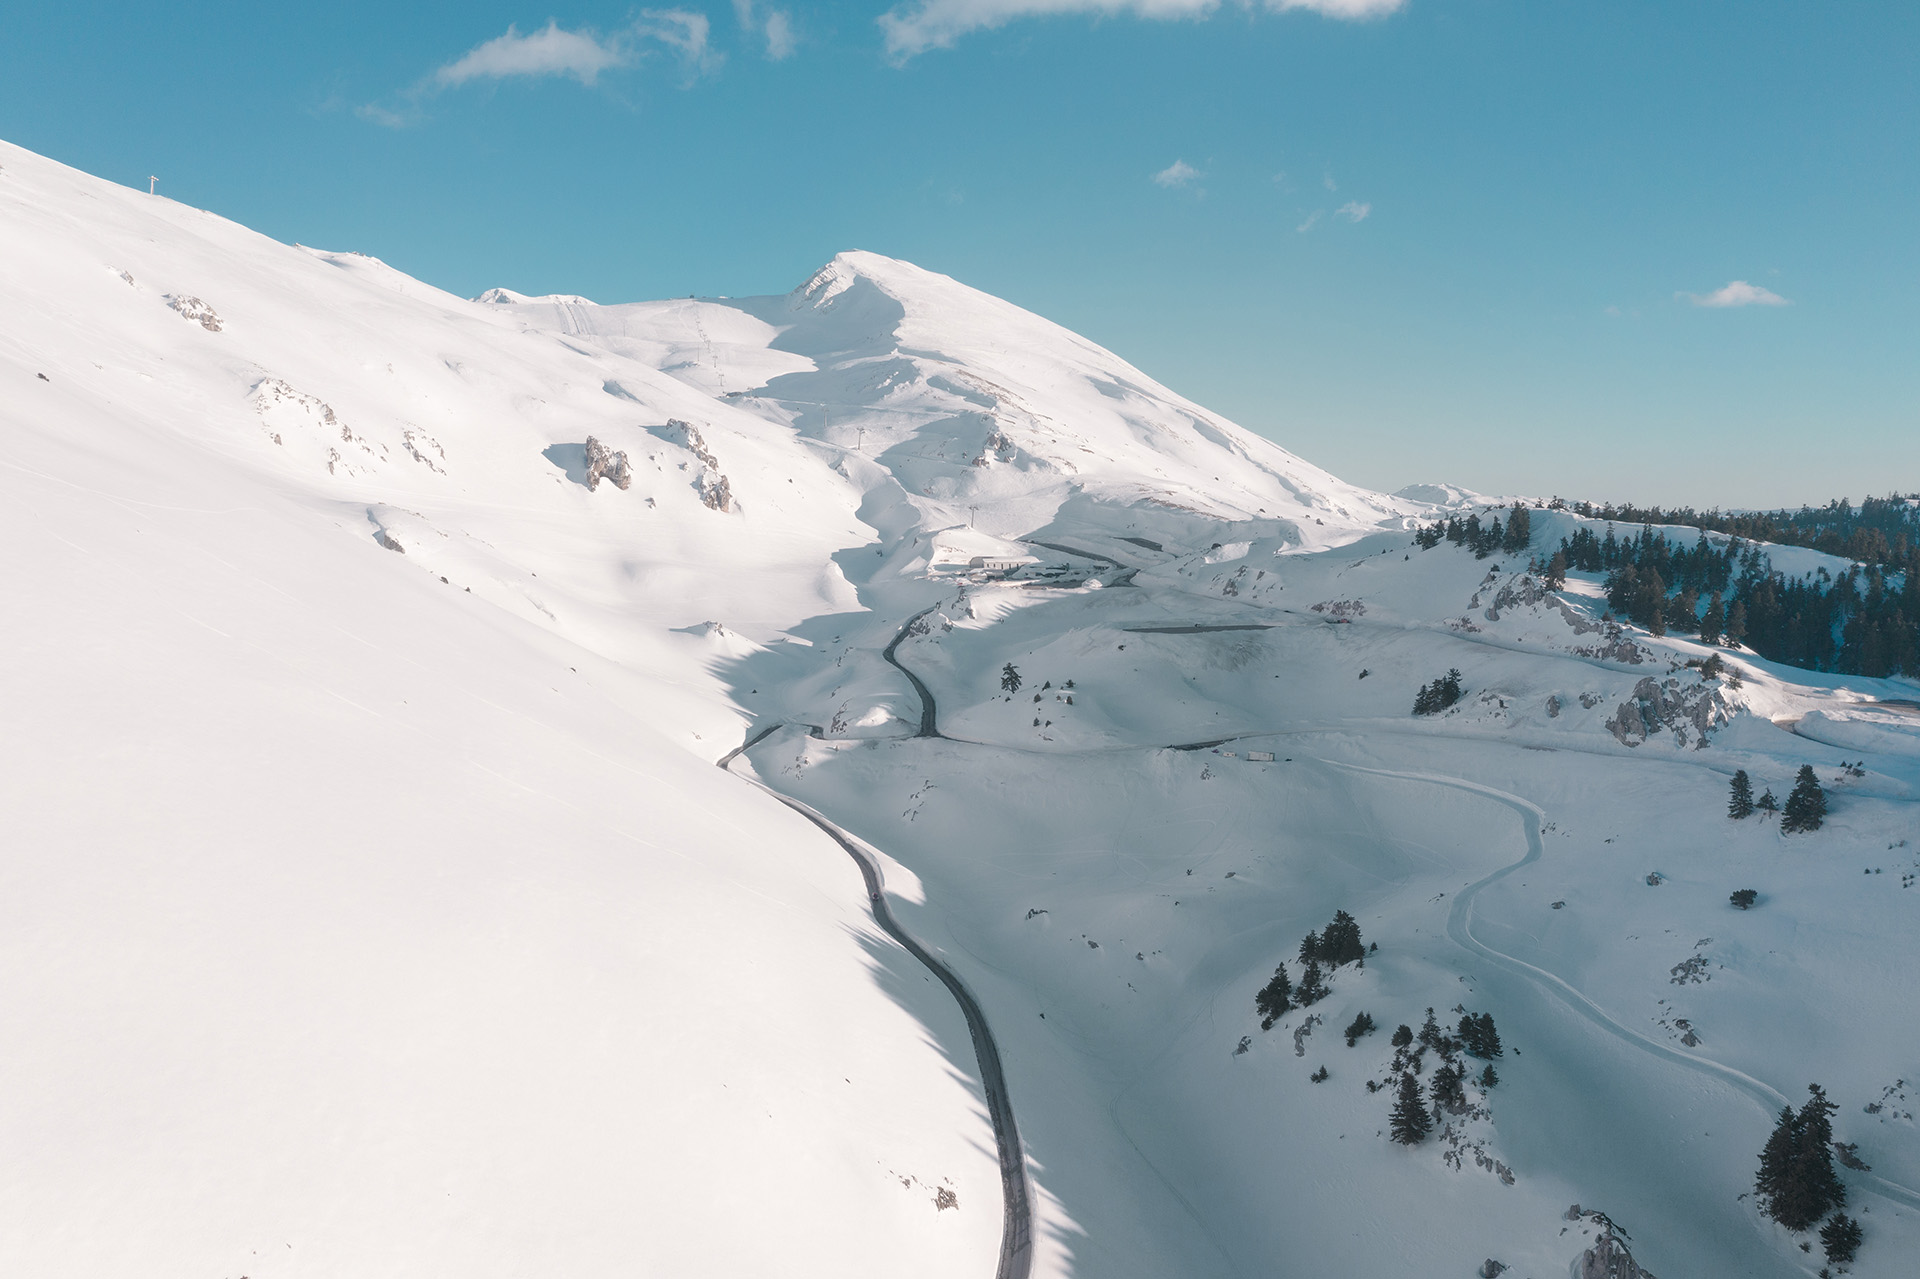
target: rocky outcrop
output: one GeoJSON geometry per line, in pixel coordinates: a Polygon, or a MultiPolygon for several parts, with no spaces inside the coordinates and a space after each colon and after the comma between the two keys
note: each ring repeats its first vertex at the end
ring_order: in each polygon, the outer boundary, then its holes
{"type": "Polygon", "coordinates": [[[1625,746],[1639,746],[1664,729],[1672,731],[1679,745],[1706,746],[1711,731],[1727,723],[1732,715],[1721,692],[1702,684],[1683,685],[1676,677],[1660,681],[1647,677],[1640,679],[1627,701],[1623,701],[1605,724],[1610,733],[1625,746]]]}
{"type": "Polygon", "coordinates": [[[1654,1275],[1640,1266],[1632,1256],[1626,1244],[1615,1235],[1612,1223],[1599,1214],[1602,1223],[1601,1232],[1594,1245],[1573,1262],[1570,1271],[1570,1279],[1657,1279],[1654,1275]]]}
{"type": "Polygon", "coordinates": [[[587,485],[591,492],[597,489],[598,484],[603,477],[623,491],[630,487],[632,480],[632,469],[624,451],[614,451],[590,435],[585,444],[585,454],[587,485]]]}
{"type": "Polygon", "coordinates": [[[718,459],[710,450],[698,428],[685,420],[669,419],[664,432],[665,438],[687,449],[702,463],[703,469],[693,484],[704,506],[727,514],[733,508],[730,481],[721,471],[718,459]]]}
{"type": "Polygon", "coordinates": [[[222,323],[214,308],[199,298],[189,295],[170,294],[165,296],[168,305],[185,319],[200,323],[207,331],[222,332],[222,323]]]}

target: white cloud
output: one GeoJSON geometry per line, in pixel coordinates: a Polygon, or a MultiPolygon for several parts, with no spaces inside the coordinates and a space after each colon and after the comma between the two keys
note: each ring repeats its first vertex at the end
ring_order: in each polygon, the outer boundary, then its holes
{"type": "MultiPolygon", "coordinates": [[[[1161,20],[1206,18],[1219,8],[1222,0],[906,0],[879,17],[889,57],[901,62],[934,48],[951,47],[960,37],[976,31],[995,29],[1022,18],[1076,15],[1107,17],[1125,15],[1161,20]]],[[[1401,9],[1408,0],[1232,0],[1237,7],[1274,11],[1305,10],[1335,19],[1358,20],[1383,17],[1401,9]]]]}
{"type": "Polygon", "coordinates": [[[790,12],[782,9],[763,10],[756,0],[734,0],[734,9],[738,25],[747,32],[765,39],[767,59],[780,62],[794,53],[797,41],[790,12]]]}
{"type": "Polygon", "coordinates": [[[717,66],[722,59],[709,46],[710,20],[703,14],[680,9],[658,10],[642,10],[642,19],[633,27],[636,34],[659,41],[680,53],[690,71],[696,74],[717,66]]]}
{"type": "Polygon", "coordinates": [[[512,24],[504,35],[476,46],[457,60],[434,71],[432,81],[442,87],[461,85],[475,79],[498,79],[513,76],[568,75],[590,86],[602,71],[627,64],[632,55],[617,35],[604,41],[590,30],[566,31],[551,20],[546,28],[523,36],[512,24]]]}
{"type": "Polygon", "coordinates": [[[1787,299],[1765,288],[1740,280],[1735,280],[1721,288],[1705,295],[1693,294],[1677,294],[1687,298],[1696,306],[1715,308],[1726,308],[1750,306],[1785,306],[1790,304],[1787,299]]]}
{"type": "Polygon", "coordinates": [[[1351,201],[1335,210],[1335,215],[1346,219],[1353,223],[1361,222],[1371,214],[1371,203],[1351,201]]]}
{"type": "Polygon", "coordinates": [[[1188,165],[1182,160],[1177,160],[1167,168],[1152,174],[1152,181],[1165,188],[1176,188],[1184,186],[1200,176],[1200,171],[1188,165]]]}
{"type": "Polygon", "coordinates": [[[1295,228],[1297,232],[1304,233],[1311,231],[1317,224],[1323,215],[1323,211],[1317,209],[1295,228]]]}
{"type": "Polygon", "coordinates": [[[1335,180],[1330,173],[1323,176],[1323,185],[1328,192],[1335,192],[1339,189],[1335,180]]]}

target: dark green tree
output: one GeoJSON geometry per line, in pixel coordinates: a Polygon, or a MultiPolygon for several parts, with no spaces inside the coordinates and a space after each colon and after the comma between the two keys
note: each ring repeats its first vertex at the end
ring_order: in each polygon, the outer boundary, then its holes
{"type": "Polygon", "coordinates": [[[1432,1120],[1423,1101],[1419,1085],[1411,1074],[1401,1074],[1396,1101],[1391,1111],[1390,1128],[1393,1141],[1413,1146],[1423,1142],[1432,1129],[1432,1120]]]}
{"type": "Polygon", "coordinates": [[[1753,796],[1750,779],[1745,770],[1736,770],[1731,783],[1731,792],[1728,809],[1728,817],[1735,819],[1742,819],[1751,815],[1754,810],[1753,796]]]}
{"type": "Polygon", "coordinates": [[[1756,808],[1762,811],[1770,813],[1779,811],[1779,804],[1769,787],[1756,802],[1756,808]]]}
{"type": "Polygon", "coordinates": [[[1429,1006],[1421,1028],[1417,1036],[1419,1042],[1425,1047],[1437,1050],[1441,1047],[1443,1037],[1436,1020],[1433,1009],[1429,1006]]]}
{"type": "Polygon", "coordinates": [[[1330,965],[1336,967],[1362,960],[1366,953],[1358,924],[1349,913],[1338,909],[1333,920],[1321,933],[1318,946],[1318,956],[1330,965]]]}
{"type": "Polygon", "coordinates": [[[1556,550],[1545,570],[1545,584],[1549,590],[1559,590],[1564,588],[1568,566],[1566,554],[1561,550],[1556,550]]]}
{"type": "Polygon", "coordinates": [[[1503,1048],[1491,1014],[1463,1014],[1458,1027],[1458,1035],[1467,1052],[1472,1055],[1484,1059],[1496,1058],[1503,1055],[1503,1048]]]}
{"type": "Polygon", "coordinates": [[[1010,694],[1017,693],[1022,684],[1022,680],[1015,666],[1010,662],[1003,667],[1000,684],[1003,690],[1010,694]]]}
{"type": "Polygon", "coordinates": [[[1718,644],[1728,621],[1720,592],[1711,593],[1708,609],[1701,622],[1700,637],[1702,644],[1718,644]]]}
{"type": "Polygon", "coordinates": [[[1482,1071],[1478,1079],[1479,1086],[1483,1089],[1490,1089],[1498,1084],[1499,1078],[1493,1065],[1489,1062],[1482,1071]]]}
{"type": "Polygon", "coordinates": [[[1293,1008],[1291,982],[1284,963],[1275,970],[1273,978],[1256,996],[1256,1008],[1262,1019],[1262,1030],[1268,1030],[1282,1016],[1293,1008]]]}
{"type": "Polygon", "coordinates": [[[1346,1043],[1349,1048],[1355,1046],[1359,1038],[1372,1032],[1376,1027],[1371,1015],[1363,1011],[1358,1014],[1345,1030],[1346,1043]]]}
{"type": "Polygon", "coordinates": [[[1297,953],[1298,961],[1304,965],[1322,958],[1320,935],[1310,932],[1303,938],[1297,953]]]}
{"type": "Polygon", "coordinates": [[[1413,1042],[1413,1031],[1407,1024],[1400,1024],[1391,1037],[1390,1042],[1393,1047],[1400,1049],[1408,1047],[1413,1042]]]}
{"type": "Polygon", "coordinates": [[[1437,1069],[1429,1086],[1434,1104],[1443,1108],[1450,1113],[1458,1113],[1465,1108],[1466,1102],[1463,1084],[1465,1068],[1457,1063],[1447,1062],[1437,1069]]]}
{"type": "Polygon", "coordinates": [[[1729,647],[1739,647],[1745,638],[1748,625],[1747,610],[1744,602],[1736,599],[1728,612],[1724,632],[1724,642],[1729,647]]]}
{"type": "Polygon", "coordinates": [[[1781,831],[1791,833],[1821,829],[1827,810],[1826,796],[1811,765],[1803,765],[1799,770],[1795,784],[1786,802],[1781,823],[1781,831]]]}
{"type": "Polygon", "coordinates": [[[1742,910],[1750,909],[1757,900],[1757,891],[1752,889],[1741,889],[1732,893],[1729,899],[1731,904],[1736,908],[1742,910]]]}
{"type": "Polygon", "coordinates": [[[1295,997],[1300,1007],[1308,1007],[1326,997],[1330,992],[1325,984],[1318,960],[1309,960],[1306,965],[1300,984],[1296,991],[1295,997]]]}
{"type": "Polygon", "coordinates": [[[1516,554],[1526,551],[1531,541],[1530,511],[1517,501],[1512,508],[1502,541],[1502,548],[1505,552],[1516,554]]]}
{"type": "Polygon", "coordinates": [[[1765,1198],[1765,1212],[1794,1232],[1808,1230],[1831,1210],[1844,1206],[1846,1191],[1833,1167],[1831,1115],[1837,1110],[1818,1085],[1809,1085],[1810,1098],[1797,1114],[1785,1107],[1762,1152],[1755,1190],[1765,1198]]]}
{"type": "Polygon", "coordinates": [[[1853,1261],[1863,1237],[1862,1229],[1858,1221],[1843,1214],[1837,1214],[1820,1230],[1820,1238],[1828,1262],[1833,1265],[1846,1265],[1853,1261]]]}

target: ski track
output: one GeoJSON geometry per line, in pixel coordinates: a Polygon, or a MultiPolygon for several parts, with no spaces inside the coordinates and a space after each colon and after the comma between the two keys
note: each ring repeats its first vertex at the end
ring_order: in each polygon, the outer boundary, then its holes
{"type": "MultiPolygon", "coordinates": [[[[1324,760],[1329,765],[1355,772],[1450,787],[1487,797],[1513,810],[1521,820],[1529,849],[1522,858],[1465,887],[1454,899],[1447,922],[1448,936],[1464,949],[1531,982],[1593,1025],[1628,1044],[1661,1059],[1727,1083],[1759,1103],[1770,1114],[1791,1104],[1786,1096],[1768,1084],[1730,1066],[1677,1050],[1624,1026],[1576,988],[1557,975],[1486,945],[1471,934],[1473,902],[1482,890],[1540,859],[1545,854],[1541,831],[1546,817],[1541,808],[1517,796],[1479,783],[1439,775],[1378,769],[1324,760]]],[[[1855,1173],[1853,1179],[1861,1188],[1908,1207],[1920,1209],[1920,1193],[1872,1173],[1855,1173]]]]}

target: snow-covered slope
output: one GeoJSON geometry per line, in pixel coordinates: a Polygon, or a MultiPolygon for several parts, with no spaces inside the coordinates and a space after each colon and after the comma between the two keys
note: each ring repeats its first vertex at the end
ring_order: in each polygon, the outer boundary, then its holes
{"type": "MultiPolygon", "coordinates": [[[[938,977],[880,931],[847,853],[755,780],[870,845],[893,913],[974,996],[998,1046],[1033,1203],[1033,1275],[1464,1274],[1497,1257],[1523,1277],[1560,1274],[1594,1242],[1601,1207],[1660,1275],[1805,1275],[1813,1258],[1744,1199],[1773,1110],[1823,1081],[1867,1170],[1845,1173],[1868,1240],[1856,1273],[1895,1276],[1920,1240],[1920,1146],[1912,1116],[1920,1033],[1900,1011],[1920,954],[1913,685],[1811,675],[1728,652],[1739,681],[1700,669],[1706,649],[1614,623],[1591,579],[1549,592],[1523,557],[1415,547],[1411,524],[1480,499],[1449,485],[1370,494],[1207,412],[1058,325],[903,262],[849,252],[785,296],[605,305],[498,290],[464,301],[361,255],[285,247],[217,218],[0,146],[0,519],[9,548],[0,691],[8,716],[0,1115],[10,1152],[0,1264],[8,1273],[476,1276],[637,1268],[646,1274],[991,1274],[1002,1242],[1002,1182],[974,1038],[938,977]],[[1386,1141],[1391,1029],[1490,1011],[1508,1054],[1423,1146],[1386,1141]],[[1334,974],[1329,999],[1261,1031],[1253,992],[1340,908],[1380,950],[1334,974]],[[1833,816],[1810,836],[1722,815],[1733,768],[1783,796],[1803,762],[1830,787],[1833,816]],[[1444,716],[1410,717],[1414,690],[1456,668],[1467,696],[1444,716]],[[1349,1048],[1338,1032],[1364,1009],[1380,1029],[1349,1048]]],[[[1534,547],[1555,544],[1578,517],[1538,510],[1534,547]]]]}

